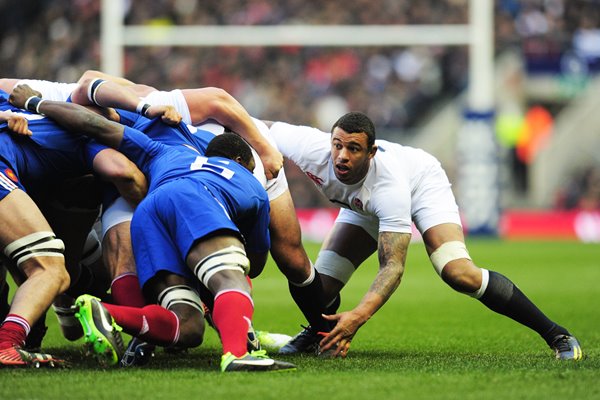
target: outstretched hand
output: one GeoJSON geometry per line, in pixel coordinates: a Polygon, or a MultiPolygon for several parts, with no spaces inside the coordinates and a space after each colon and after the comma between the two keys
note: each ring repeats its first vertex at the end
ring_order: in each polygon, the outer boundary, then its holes
{"type": "Polygon", "coordinates": [[[42,97],[41,93],[32,89],[32,88],[27,85],[23,84],[24,85],[19,85],[14,88],[9,97],[9,102],[16,107],[20,108],[24,108],[27,99],[33,96],[42,97]]]}
{"type": "Polygon", "coordinates": [[[169,125],[176,125],[180,123],[182,119],[182,117],[178,111],[172,106],[168,105],[157,105],[149,107],[145,114],[147,118],[152,118],[161,117],[163,122],[169,125]]]}
{"type": "Polygon", "coordinates": [[[351,345],[352,340],[358,330],[364,323],[363,319],[351,311],[349,311],[331,315],[323,315],[323,319],[337,323],[330,333],[319,343],[321,352],[324,352],[335,347],[335,349],[331,355],[334,357],[340,356],[345,358],[351,345]]]}

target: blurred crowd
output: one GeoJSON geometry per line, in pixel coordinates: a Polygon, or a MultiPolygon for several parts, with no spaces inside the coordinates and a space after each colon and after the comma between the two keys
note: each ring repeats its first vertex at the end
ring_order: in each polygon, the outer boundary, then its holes
{"type": "MultiPolygon", "coordinates": [[[[465,47],[428,47],[308,48],[290,46],[279,48],[243,48],[223,47],[183,48],[171,47],[129,48],[126,54],[125,77],[162,89],[213,86],[223,87],[235,96],[255,117],[314,125],[326,130],[337,116],[348,110],[360,110],[369,113],[382,135],[401,141],[441,101],[456,94],[465,87],[468,55],[465,47]]],[[[274,25],[279,24],[461,24],[468,21],[468,0],[462,0],[329,0],[320,2],[300,0],[152,0],[125,0],[127,24],[183,25],[196,24],[274,25]]],[[[0,0],[0,76],[36,78],[70,82],[76,81],[84,70],[100,68],[99,23],[101,0],[20,0],[18,7],[8,0],[0,0]]],[[[521,49],[532,71],[581,68],[593,70],[600,65],[600,0],[497,0],[495,4],[496,51],[511,47],[521,49]],[[564,54],[571,54],[579,63],[564,63],[564,54]]],[[[297,197],[301,206],[314,204],[316,196],[307,193],[297,197]]]]}
{"type": "Polygon", "coordinates": [[[573,210],[600,211],[600,163],[586,168],[574,174],[573,179],[569,182],[559,191],[556,203],[556,207],[560,209],[573,210]]]}

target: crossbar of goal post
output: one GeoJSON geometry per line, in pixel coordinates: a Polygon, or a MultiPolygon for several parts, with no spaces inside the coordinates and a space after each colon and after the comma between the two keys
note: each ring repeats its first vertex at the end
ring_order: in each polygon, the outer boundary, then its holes
{"type": "Polygon", "coordinates": [[[341,47],[387,46],[468,46],[470,58],[468,91],[464,125],[459,134],[458,145],[458,200],[461,205],[467,227],[471,233],[497,233],[499,214],[498,163],[492,126],[494,101],[493,84],[493,0],[469,0],[469,23],[453,25],[311,25],[239,26],[224,25],[214,26],[150,26],[124,25],[124,0],[102,0],[101,27],[102,71],[119,76],[123,75],[124,48],[128,46],[202,46],[207,47],[230,46],[306,46],[341,47]],[[473,135],[479,136],[473,141],[473,135]]]}

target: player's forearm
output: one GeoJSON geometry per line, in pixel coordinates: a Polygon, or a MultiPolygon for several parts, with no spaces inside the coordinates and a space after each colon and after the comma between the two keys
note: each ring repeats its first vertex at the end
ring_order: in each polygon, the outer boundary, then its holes
{"type": "Polygon", "coordinates": [[[369,290],[362,299],[360,303],[355,307],[354,312],[361,317],[363,323],[369,319],[384,305],[399,286],[404,270],[403,264],[397,263],[389,263],[380,269],[376,277],[369,290]]]}
{"type": "Polygon", "coordinates": [[[44,101],[39,104],[38,112],[51,118],[70,132],[76,134],[82,134],[92,138],[110,147],[118,148],[123,138],[123,126],[108,120],[103,117],[88,110],[84,107],[77,104],[62,102],[48,101],[44,101]]]}
{"type": "Polygon", "coordinates": [[[403,275],[408,246],[410,242],[411,234],[392,232],[381,232],[378,239],[378,255],[380,268],[369,290],[355,309],[356,312],[364,318],[368,319],[384,305],[400,284],[403,275]]]}
{"type": "MultiPolygon", "coordinates": [[[[216,88],[204,88],[202,94],[206,99],[204,102],[203,120],[210,118],[214,119],[242,137],[253,147],[260,156],[266,155],[277,154],[278,152],[265,138],[259,131],[246,110],[236,99],[224,90],[216,88]]],[[[196,123],[203,121],[193,121],[196,123]]]]}

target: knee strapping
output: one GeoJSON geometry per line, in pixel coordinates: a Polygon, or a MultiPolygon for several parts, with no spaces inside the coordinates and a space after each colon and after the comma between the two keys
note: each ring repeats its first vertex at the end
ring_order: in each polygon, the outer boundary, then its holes
{"type": "Polygon", "coordinates": [[[5,247],[4,254],[18,266],[27,260],[33,257],[63,257],[64,247],[64,242],[56,237],[53,232],[36,232],[16,240],[5,247]]]}
{"type": "Polygon", "coordinates": [[[204,316],[204,308],[201,300],[197,292],[189,286],[183,285],[176,285],[163,290],[158,297],[158,304],[169,310],[174,304],[185,304],[199,310],[204,316]]]}
{"type": "Polygon", "coordinates": [[[443,268],[450,262],[459,259],[467,259],[471,260],[471,258],[464,243],[460,241],[450,241],[443,244],[439,247],[430,255],[430,259],[437,273],[441,276],[443,268]]]}
{"type": "Polygon", "coordinates": [[[315,264],[315,269],[321,274],[330,276],[346,284],[356,269],[353,263],[348,259],[339,255],[335,252],[330,250],[322,250],[319,254],[315,264]]]}
{"type": "Polygon", "coordinates": [[[245,274],[248,273],[250,266],[250,262],[243,249],[232,245],[222,250],[215,252],[201,260],[194,268],[194,273],[204,285],[208,287],[208,283],[211,277],[217,272],[227,270],[237,270],[245,274]]]}

